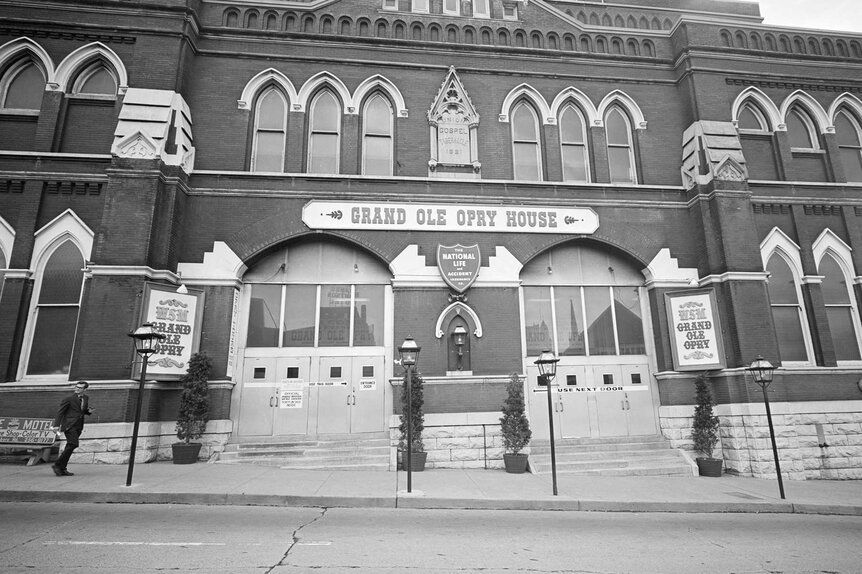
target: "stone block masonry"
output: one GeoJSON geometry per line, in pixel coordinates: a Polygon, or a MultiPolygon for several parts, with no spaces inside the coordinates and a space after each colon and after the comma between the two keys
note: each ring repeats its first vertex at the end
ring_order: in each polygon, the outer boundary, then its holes
{"type": "MultiPolygon", "coordinates": [[[[780,466],[784,477],[791,480],[830,479],[839,480],[862,479],[862,401],[827,402],[770,403],[780,466]]],[[[775,478],[775,466],[767,418],[763,403],[721,405],[714,408],[720,421],[720,442],[713,456],[723,458],[725,471],[732,474],[768,479],[775,478]]],[[[660,407],[660,422],[663,435],[672,442],[672,446],[692,452],[691,429],[693,406],[660,407]]]]}

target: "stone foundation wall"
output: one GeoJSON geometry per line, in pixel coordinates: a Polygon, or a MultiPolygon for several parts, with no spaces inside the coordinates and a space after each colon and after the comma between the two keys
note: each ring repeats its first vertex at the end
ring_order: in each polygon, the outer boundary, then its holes
{"type": "MultiPolygon", "coordinates": [[[[793,480],[820,479],[862,479],[862,401],[843,401],[839,402],[770,403],[782,477],[793,480]]],[[[776,477],[774,459],[765,407],[762,403],[716,405],[714,412],[720,421],[720,442],[713,456],[723,458],[726,472],[743,476],[772,479],[776,477]]],[[[693,406],[659,407],[660,422],[663,435],[671,441],[672,446],[692,452],[691,429],[693,406]]]]}
{"type": "MultiPolygon", "coordinates": [[[[86,424],[80,441],[80,445],[74,452],[70,460],[70,464],[100,463],[111,464],[128,464],[133,430],[133,423],[86,424]]],[[[143,463],[157,461],[172,460],[171,445],[177,441],[175,430],[175,422],[143,422],[139,426],[135,463],[143,463]]],[[[223,451],[232,430],[232,421],[228,420],[208,421],[206,434],[197,441],[203,444],[199,457],[200,460],[207,460],[214,453],[223,451]]],[[[60,442],[60,451],[65,447],[65,439],[60,442]]]]}
{"type": "MultiPolygon", "coordinates": [[[[481,468],[500,469],[504,468],[503,456],[504,452],[499,420],[501,413],[495,412],[480,413],[426,414],[423,437],[424,448],[427,453],[426,468],[481,468]]],[[[393,456],[396,456],[399,437],[399,416],[393,416],[390,425],[390,442],[393,448],[393,456]]],[[[521,452],[529,454],[529,446],[521,452]]],[[[396,468],[394,460],[391,468],[396,468]]]]}

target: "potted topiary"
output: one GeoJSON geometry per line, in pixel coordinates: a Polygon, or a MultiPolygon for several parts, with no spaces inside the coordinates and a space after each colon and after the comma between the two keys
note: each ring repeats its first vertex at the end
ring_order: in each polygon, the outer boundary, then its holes
{"type": "Polygon", "coordinates": [[[401,410],[399,430],[400,434],[398,449],[401,454],[402,468],[406,470],[407,434],[407,412],[410,408],[411,436],[412,447],[411,452],[411,471],[424,471],[427,455],[425,451],[422,435],[424,428],[424,404],[423,379],[419,373],[413,372],[412,377],[412,385],[408,380],[408,373],[404,375],[404,386],[401,393],[401,410]],[[406,387],[410,383],[411,404],[407,405],[407,396],[406,387]]]}
{"type": "Polygon", "coordinates": [[[695,378],[696,404],[694,411],[692,430],[692,437],[695,451],[704,456],[696,458],[700,476],[721,477],[723,459],[712,458],[713,451],[718,441],[719,418],[713,415],[713,399],[706,381],[706,374],[702,373],[695,378]]]}
{"type": "Polygon", "coordinates": [[[531,437],[531,431],[525,411],[525,403],[522,378],[517,374],[513,372],[507,385],[507,397],[502,408],[503,415],[500,419],[502,436],[505,452],[503,456],[506,471],[510,473],[524,473],[527,465],[528,455],[520,452],[529,444],[531,437]]]}
{"type": "Polygon", "coordinates": [[[189,464],[197,461],[202,446],[201,442],[191,442],[204,434],[208,420],[208,380],[212,367],[211,361],[205,353],[196,353],[191,356],[186,374],[180,379],[183,385],[176,428],[177,437],[183,442],[172,443],[173,463],[178,464],[189,464]]]}

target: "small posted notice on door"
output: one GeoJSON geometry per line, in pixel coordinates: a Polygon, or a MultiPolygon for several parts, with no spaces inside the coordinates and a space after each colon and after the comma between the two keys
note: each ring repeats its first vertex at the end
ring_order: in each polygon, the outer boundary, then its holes
{"type": "Polygon", "coordinates": [[[359,381],[359,390],[364,391],[372,391],[376,389],[376,379],[363,379],[359,381]]]}
{"type": "Polygon", "coordinates": [[[279,385],[279,408],[286,409],[295,409],[303,407],[303,382],[300,380],[293,379],[282,381],[279,385]]]}

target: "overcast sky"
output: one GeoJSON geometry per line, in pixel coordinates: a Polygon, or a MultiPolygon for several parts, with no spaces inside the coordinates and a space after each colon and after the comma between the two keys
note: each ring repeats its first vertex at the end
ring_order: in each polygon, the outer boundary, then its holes
{"type": "Polygon", "coordinates": [[[759,0],[761,11],[765,24],[832,30],[838,30],[862,33],[862,0],[759,0]]]}

